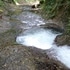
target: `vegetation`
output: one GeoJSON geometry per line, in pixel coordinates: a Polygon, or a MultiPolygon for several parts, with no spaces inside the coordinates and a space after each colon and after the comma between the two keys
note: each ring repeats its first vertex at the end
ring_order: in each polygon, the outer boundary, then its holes
{"type": "Polygon", "coordinates": [[[69,34],[70,34],[70,0],[42,0],[40,1],[44,1],[44,3],[42,7],[43,7],[44,11],[44,13],[45,11],[49,19],[50,18],[54,18],[58,17],[58,19],[62,18],[60,19],[63,20],[66,24],[66,33],[69,34]]]}
{"type": "MultiPolygon", "coordinates": [[[[70,0],[40,0],[40,1],[45,3],[42,4],[42,8],[43,8],[45,13],[47,14],[48,18],[54,18],[58,17],[59,20],[61,17],[61,21],[62,20],[66,23],[65,27],[66,25],[66,33],[69,34],[70,34],[70,0]]],[[[3,9],[2,8],[3,6],[4,8],[6,4],[5,3],[5,2],[9,3],[13,3],[16,4],[16,2],[20,1],[18,0],[0,0],[0,11],[1,13],[3,9]]],[[[31,0],[29,1],[33,1],[35,0],[31,0]]],[[[24,0],[27,1],[29,0],[24,0]]]]}

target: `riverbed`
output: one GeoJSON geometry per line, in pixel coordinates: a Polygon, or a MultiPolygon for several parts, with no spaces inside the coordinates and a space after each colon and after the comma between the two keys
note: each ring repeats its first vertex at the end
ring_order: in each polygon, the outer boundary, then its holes
{"type": "Polygon", "coordinates": [[[70,60],[69,62],[70,56],[70,50],[69,46],[63,45],[65,46],[57,46],[54,41],[57,35],[61,35],[62,33],[56,31],[51,29],[45,28],[47,29],[45,29],[39,26],[42,25],[46,24],[45,21],[41,16],[41,15],[36,14],[32,12],[30,12],[26,11],[22,13],[18,16],[17,20],[18,18],[22,23],[24,25],[20,26],[22,29],[22,33],[17,36],[16,41],[19,45],[20,44],[24,45],[28,47],[34,47],[44,50],[48,51],[47,50],[51,51],[47,54],[49,55],[53,55],[48,57],[56,59],[58,60],[62,63],[69,68],[70,68],[70,60]],[[25,32],[24,30],[25,28],[25,32]]]}
{"type": "Polygon", "coordinates": [[[25,7],[22,6],[22,8],[20,7],[18,7],[22,9],[22,12],[16,15],[16,13],[15,15],[16,11],[10,18],[9,16],[5,16],[5,18],[1,19],[0,18],[1,22],[0,20],[1,27],[0,32],[0,70],[66,70],[70,69],[70,60],[69,62],[70,56],[70,48],[69,48],[70,46],[65,45],[63,46],[58,46],[56,45],[54,39],[55,41],[56,36],[63,34],[59,32],[59,31],[51,29],[48,29],[46,26],[45,28],[40,25],[44,25],[48,23],[53,23],[51,19],[50,21],[44,19],[41,15],[40,13],[35,13],[38,12],[32,9],[31,11],[31,8],[27,6],[25,7]],[[7,17],[9,18],[6,18],[7,17]]]}

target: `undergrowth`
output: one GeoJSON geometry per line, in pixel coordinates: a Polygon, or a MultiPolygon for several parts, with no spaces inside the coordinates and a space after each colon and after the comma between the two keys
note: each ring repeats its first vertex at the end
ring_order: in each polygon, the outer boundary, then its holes
{"type": "Polygon", "coordinates": [[[66,26],[65,29],[66,27],[65,32],[68,34],[70,34],[70,0],[40,0],[45,2],[44,3],[42,6],[43,10],[47,15],[47,18],[53,18],[58,17],[58,21],[61,17],[61,21],[64,20],[66,24],[64,25],[66,26]]]}

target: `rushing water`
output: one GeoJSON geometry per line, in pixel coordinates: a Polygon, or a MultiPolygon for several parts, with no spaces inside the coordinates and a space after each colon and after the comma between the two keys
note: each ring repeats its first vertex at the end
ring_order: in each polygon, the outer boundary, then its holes
{"type": "Polygon", "coordinates": [[[70,46],[66,46],[65,44],[65,46],[61,46],[57,47],[56,45],[52,45],[53,47],[49,53],[47,54],[51,55],[52,58],[57,59],[64,64],[69,68],[70,68],[70,46]]]}
{"type": "Polygon", "coordinates": [[[23,35],[22,33],[20,37],[19,35],[16,40],[18,43],[28,46],[31,46],[36,47],[42,49],[49,49],[53,46],[51,45],[54,44],[54,41],[53,41],[55,38],[57,34],[52,33],[52,31],[51,30],[47,30],[40,28],[32,28],[32,29],[25,31],[23,35]]]}
{"type": "MultiPolygon", "coordinates": [[[[31,28],[29,28],[23,32],[16,38],[16,42],[19,44],[26,45],[27,47],[31,46],[32,47],[41,48],[39,49],[48,50],[46,49],[51,50],[48,55],[50,54],[53,55],[49,57],[56,58],[58,59],[56,60],[58,60],[64,64],[69,68],[70,68],[70,50],[69,46],[59,46],[59,47],[55,45],[54,40],[56,36],[60,34],[60,33],[47,29],[41,28],[40,29],[39,25],[44,24],[45,24],[44,20],[38,15],[32,13],[26,12],[22,13],[19,17],[21,17],[17,19],[19,19],[24,23],[29,26],[26,26],[31,28]],[[36,27],[33,27],[34,26],[36,27]]],[[[20,26],[23,28],[24,28],[24,26],[20,26]]]]}
{"type": "Polygon", "coordinates": [[[42,24],[45,24],[44,19],[42,19],[42,17],[34,13],[26,11],[23,12],[16,18],[22,22],[23,26],[20,27],[23,29],[28,29],[33,27],[38,26],[42,24]]]}

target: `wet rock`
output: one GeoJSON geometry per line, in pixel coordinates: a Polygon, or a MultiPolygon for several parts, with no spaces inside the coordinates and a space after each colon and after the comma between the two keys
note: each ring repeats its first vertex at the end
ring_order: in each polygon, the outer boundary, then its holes
{"type": "Polygon", "coordinates": [[[40,2],[40,4],[44,4],[44,1],[42,0],[40,2]]]}
{"type": "Polygon", "coordinates": [[[58,64],[57,63],[59,62],[54,61],[56,62],[50,61],[47,60],[47,62],[39,62],[37,61],[36,65],[37,63],[37,67],[38,69],[36,70],[69,70],[67,69],[64,67],[64,68],[58,64]]]}
{"type": "Polygon", "coordinates": [[[37,60],[40,58],[41,61],[44,57],[43,53],[42,56],[38,50],[38,54],[36,51],[37,55],[39,54],[39,56],[38,58],[34,53],[32,54],[30,49],[29,49],[25,47],[20,45],[15,45],[17,46],[9,46],[5,48],[0,52],[0,56],[2,60],[5,59],[5,61],[0,61],[0,67],[2,68],[0,70],[4,69],[2,70],[36,70],[34,63],[34,59],[38,59],[37,60]],[[33,56],[33,54],[34,54],[34,55],[33,56]],[[41,55],[41,56],[40,57],[40,55],[41,55]],[[36,57],[35,58],[35,56],[36,56],[36,57]],[[3,64],[3,62],[4,62],[4,63],[3,64]],[[2,64],[1,65],[1,63],[2,63],[2,64]]]}
{"type": "Polygon", "coordinates": [[[24,48],[23,50],[22,47],[16,46],[13,47],[8,47],[6,48],[1,52],[0,53],[1,58],[5,58],[5,63],[1,66],[5,69],[4,70],[34,70],[34,68],[31,61],[32,61],[31,55],[29,56],[30,53],[27,54],[27,50],[24,48]],[[22,49],[22,50],[21,51],[21,49],[22,49]],[[30,68],[31,66],[31,69],[30,68]]]}
{"type": "Polygon", "coordinates": [[[63,35],[59,35],[55,38],[55,42],[58,46],[65,45],[70,45],[70,36],[69,35],[61,34],[63,35]]]}
{"type": "Polygon", "coordinates": [[[0,19],[2,19],[2,15],[0,15],[0,19]]]}
{"type": "Polygon", "coordinates": [[[6,32],[0,34],[0,49],[13,44],[15,43],[15,40],[17,36],[21,31],[17,29],[9,29],[11,30],[7,30],[6,32]]]}
{"type": "Polygon", "coordinates": [[[44,51],[41,50],[36,48],[30,48],[20,45],[15,45],[11,46],[8,46],[4,48],[0,51],[0,70],[69,70],[62,65],[54,60],[53,60],[48,57],[49,56],[45,54],[44,51]]]}
{"type": "Polygon", "coordinates": [[[2,48],[6,46],[11,45],[14,43],[15,43],[16,36],[21,32],[21,29],[19,27],[20,22],[18,22],[18,21],[14,19],[15,20],[10,19],[9,21],[9,17],[8,19],[5,15],[2,20],[0,22],[0,48],[2,48]]]}
{"type": "Polygon", "coordinates": [[[8,17],[2,16],[2,19],[0,19],[0,33],[1,33],[5,32],[11,28],[11,23],[10,25],[9,18],[8,17]]]}
{"type": "Polygon", "coordinates": [[[64,31],[64,27],[61,26],[55,23],[48,23],[44,25],[41,25],[41,27],[42,27],[55,30],[56,31],[63,32],[64,31]]]}

